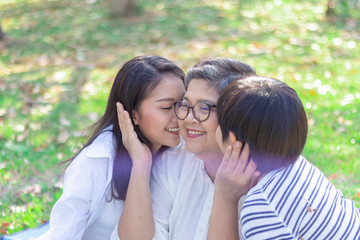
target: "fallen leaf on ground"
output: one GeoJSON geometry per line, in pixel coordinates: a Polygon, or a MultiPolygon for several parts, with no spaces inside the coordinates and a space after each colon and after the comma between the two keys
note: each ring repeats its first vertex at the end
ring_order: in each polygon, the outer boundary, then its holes
{"type": "Polygon", "coordinates": [[[8,234],[8,230],[2,229],[0,229],[0,234],[8,234]]]}
{"type": "Polygon", "coordinates": [[[2,222],[1,227],[4,228],[8,228],[10,225],[10,223],[8,222],[2,222]]]}

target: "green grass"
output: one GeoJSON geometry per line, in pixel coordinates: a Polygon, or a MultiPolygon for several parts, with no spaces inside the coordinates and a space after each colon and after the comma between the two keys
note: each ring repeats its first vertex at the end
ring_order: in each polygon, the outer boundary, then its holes
{"type": "Polygon", "coordinates": [[[51,207],[61,194],[62,172],[58,170],[57,163],[71,157],[80,146],[81,141],[77,141],[80,131],[99,118],[103,113],[112,81],[119,67],[126,61],[138,54],[157,54],[173,60],[186,70],[201,58],[221,56],[240,59],[255,67],[259,75],[267,75],[285,81],[297,91],[305,105],[309,120],[309,136],[303,155],[320,168],[343,193],[360,207],[360,134],[360,68],[359,55],[360,25],[357,1],[350,1],[351,8],[340,4],[335,9],[336,16],[325,18],[326,1],[305,0],[300,2],[295,0],[251,1],[220,0],[214,1],[205,0],[199,1],[190,0],[172,1],[139,0],[137,9],[139,16],[128,19],[109,18],[105,0],[89,4],[85,1],[65,0],[7,0],[0,3],[1,25],[10,39],[7,47],[0,46],[0,194],[1,213],[0,228],[2,233],[11,233],[38,226],[49,218],[51,207]]]}

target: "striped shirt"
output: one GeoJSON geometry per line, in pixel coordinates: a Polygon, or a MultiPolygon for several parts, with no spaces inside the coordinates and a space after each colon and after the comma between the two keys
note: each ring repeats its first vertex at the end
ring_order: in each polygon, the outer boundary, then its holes
{"type": "Polygon", "coordinates": [[[242,228],[245,238],[257,240],[274,239],[279,240],[292,239],[309,240],[313,239],[356,240],[360,240],[360,210],[356,208],[353,200],[345,199],[340,191],[336,189],[322,173],[322,172],[310,163],[304,157],[299,157],[295,163],[288,167],[272,171],[259,181],[259,183],[248,192],[241,213],[242,228]]]}

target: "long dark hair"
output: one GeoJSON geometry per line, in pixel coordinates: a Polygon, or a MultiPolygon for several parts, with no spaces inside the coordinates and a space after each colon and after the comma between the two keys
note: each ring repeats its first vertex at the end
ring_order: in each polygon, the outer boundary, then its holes
{"type": "MultiPolygon", "coordinates": [[[[122,135],[118,123],[116,102],[121,102],[126,110],[128,111],[136,133],[140,141],[144,143],[151,149],[151,143],[141,132],[138,126],[134,124],[132,115],[133,111],[139,110],[141,103],[148,95],[160,82],[164,74],[173,74],[184,81],[184,72],[176,65],[167,59],[159,56],[137,56],[124,64],[119,71],[116,76],[111,89],[106,109],[104,114],[99,121],[89,127],[94,130],[86,144],[83,147],[74,157],[66,161],[70,163],[83,149],[91,144],[105,129],[111,125],[113,126],[112,131],[114,139],[115,154],[114,158],[112,178],[112,197],[123,200],[125,199],[130,177],[132,162],[130,157],[122,141],[122,135]]],[[[152,153],[157,154],[164,150],[164,146],[158,153],[152,153]]]]}

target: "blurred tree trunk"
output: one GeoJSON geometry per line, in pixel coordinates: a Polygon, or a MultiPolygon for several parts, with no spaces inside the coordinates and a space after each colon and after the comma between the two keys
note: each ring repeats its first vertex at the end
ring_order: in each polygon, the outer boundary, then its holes
{"type": "Polygon", "coordinates": [[[334,10],[335,6],[335,0],[328,0],[327,5],[326,16],[331,16],[335,14],[334,10]]]}
{"type": "Polygon", "coordinates": [[[2,30],[2,29],[0,24],[0,41],[5,41],[6,39],[6,35],[2,30]]]}
{"type": "Polygon", "coordinates": [[[326,17],[330,19],[334,17],[339,17],[347,19],[358,16],[357,13],[360,7],[360,0],[327,0],[327,2],[326,17]]]}
{"type": "Polygon", "coordinates": [[[137,0],[109,0],[109,6],[111,14],[112,15],[116,17],[126,17],[135,15],[136,1],[137,0]]]}

